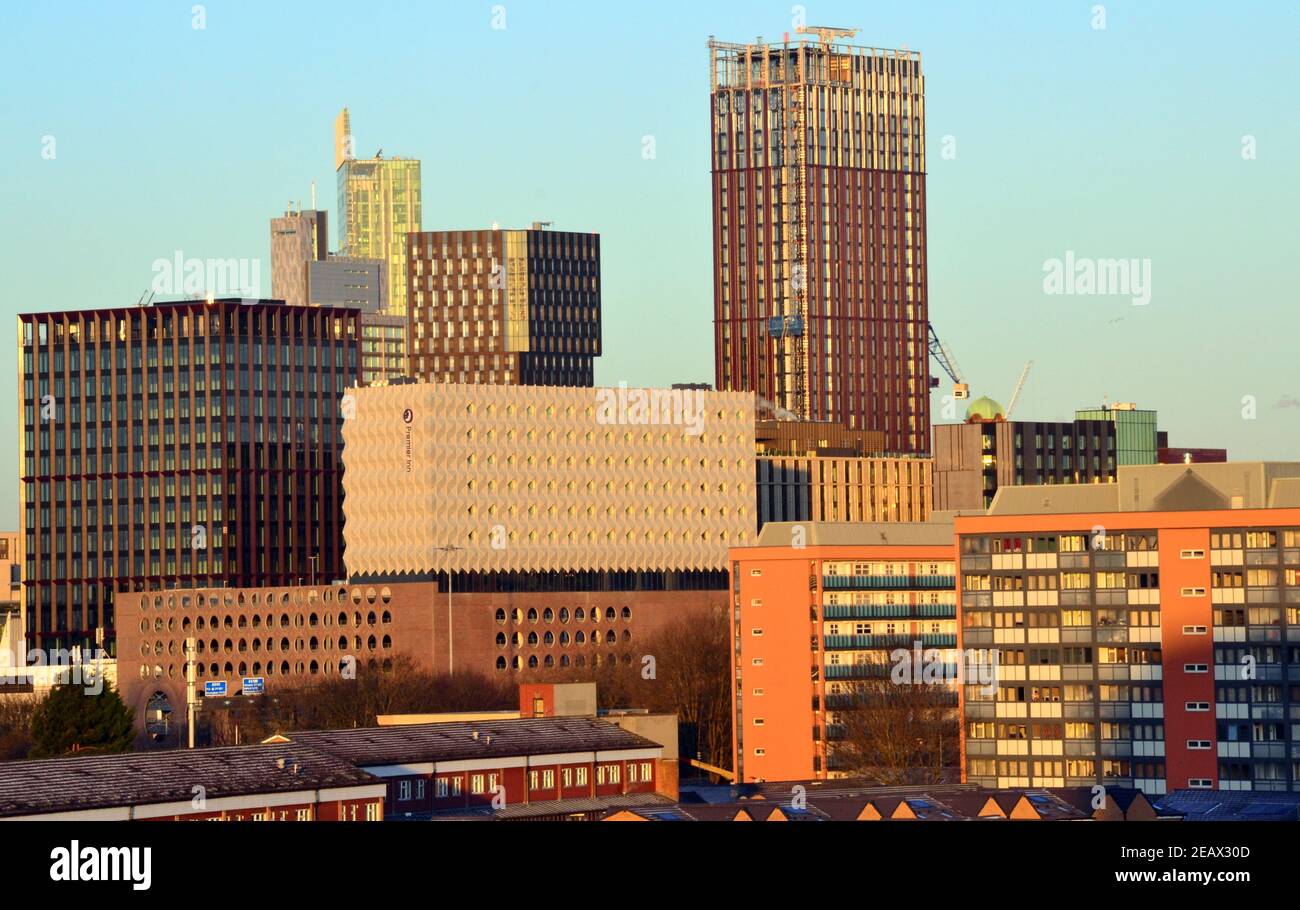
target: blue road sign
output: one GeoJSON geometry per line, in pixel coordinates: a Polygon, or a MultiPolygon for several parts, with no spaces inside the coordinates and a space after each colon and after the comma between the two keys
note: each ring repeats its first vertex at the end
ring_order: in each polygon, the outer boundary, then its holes
{"type": "Polygon", "coordinates": [[[222,697],[227,695],[227,691],[228,685],[226,681],[205,681],[204,686],[204,697],[222,697]]]}
{"type": "Polygon", "coordinates": [[[264,694],[264,677],[257,677],[255,678],[243,678],[242,683],[242,694],[247,695],[260,695],[264,694]]]}

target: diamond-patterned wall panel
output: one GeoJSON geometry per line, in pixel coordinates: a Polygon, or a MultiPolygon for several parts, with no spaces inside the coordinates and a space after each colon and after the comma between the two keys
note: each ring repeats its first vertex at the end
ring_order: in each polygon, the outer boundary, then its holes
{"type": "Polygon", "coordinates": [[[754,434],[752,394],[687,390],[583,389],[480,385],[418,384],[354,389],[355,414],[344,421],[345,561],[349,574],[423,573],[448,568],[480,571],[657,570],[726,569],[728,548],[754,539],[754,434]]]}

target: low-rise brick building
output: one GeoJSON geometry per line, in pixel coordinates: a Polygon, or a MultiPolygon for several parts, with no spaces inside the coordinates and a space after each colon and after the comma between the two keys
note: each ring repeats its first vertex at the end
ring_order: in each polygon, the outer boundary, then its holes
{"type": "Polygon", "coordinates": [[[246,821],[381,821],[384,816],[385,782],[345,760],[301,743],[280,743],[195,750],[59,758],[6,763],[0,779],[0,820],[113,821],[147,820],[246,821]]]}

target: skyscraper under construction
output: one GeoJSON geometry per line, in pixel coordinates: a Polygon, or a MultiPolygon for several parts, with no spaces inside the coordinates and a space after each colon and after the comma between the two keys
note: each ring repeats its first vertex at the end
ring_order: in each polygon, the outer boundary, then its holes
{"type": "Polygon", "coordinates": [[[925,201],[924,86],[919,52],[849,46],[854,30],[803,28],[780,43],[731,44],[710,40],[716,382],[719,390],[751,390],[787,417],[840,422],[849,428],[882,430],[888,451],[925,454],[930,450],[925,201]]]}

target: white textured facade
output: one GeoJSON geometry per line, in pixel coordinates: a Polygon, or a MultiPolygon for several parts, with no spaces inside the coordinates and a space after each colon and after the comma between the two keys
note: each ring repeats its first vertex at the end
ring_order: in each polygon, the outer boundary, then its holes
{"type": "Polygon", "coordinates": [[[750,544],[754,534],[754,404],[750,393],[439,384],[411,384],[350,390],[344,401],[345,563],[350,576],[422,575],[443,570],[491,572],[722,570],[728,566],[728,547],[750,544]]]}

